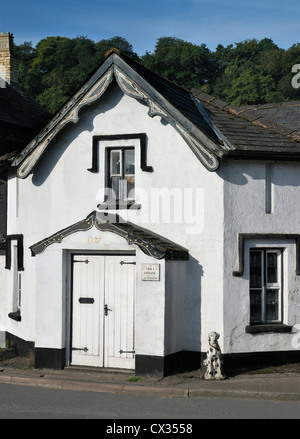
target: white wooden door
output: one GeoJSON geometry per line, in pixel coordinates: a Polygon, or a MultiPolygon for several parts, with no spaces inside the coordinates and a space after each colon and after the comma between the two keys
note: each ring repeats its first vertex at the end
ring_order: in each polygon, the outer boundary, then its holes
{"type": "Polygon", "coordinates": [[[124,256],[76,255],[73,259],[73,274],[72,327],[71,364],[101,367],[122,368],[134,369],[134,332],[135,310],[135,256],[124,256]]]}

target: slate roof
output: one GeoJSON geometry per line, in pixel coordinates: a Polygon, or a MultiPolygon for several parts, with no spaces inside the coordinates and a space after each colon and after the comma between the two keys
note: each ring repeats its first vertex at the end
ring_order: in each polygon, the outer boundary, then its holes
{"type": "Polygon", "coordinates": [[[12,87],[8,84],[5,88],[0,88],[0,121],[21,127],[28,128],[34,132],[41,128],[41,127],[49,117],[49,115],[45,108],[40,105],[31,98],[20,89],[16,87],[12,87]]]}
{"type": "Polygon", "coordinates": [[[295,129],[300,131],[300,101],[292,101],[290,102],[285,102],[268,104],[247,106],[240,107],[246,110],[251,111],[254,116],[256,114],[265,119],[287,127],[295,129]]]}
{"type": "Polygon", "coordinates": [[[239,158],[261,158],[295,159],[299,160],[300,156],[300,129],[298,132],[299,121],[294,118],[300,103],[278,104],[270,106],[240,107],[235,107],[212,96],[196,90],[192,90],[193,95],[197,98],[214,125],[220,130],[235,149],[227,152],[227,156],[239,158]],[[267,118],[273,117],[274,120],[268,120],[267,118]],[[292,112],[287,109],[289,108],[294,110],[292,112]],[[292,115],[291,119],[288,115],[292,115]]]}
{"type": "Polygon", "coordinates": [[[8,165],[10,159],[22,149],[45,123],[49,118],[48,112],[40,105],[31,98],[18,87],[13,87],[6,83],[4,87],[0,87],[0,174],[8,165]]]}
{"type": "Polygon", "coordinates": [[[134,70],[154,88],[158,92],[165,98],[188,119],[204,133],[215,142],[218,143],[219,140],[216,134],[202,116],[197,107],[193,99],[191,99],[191,93],[185,89],[173,83],[166,79],[159,76],[131,58],[121,53],[117,54],[134,70]]]}

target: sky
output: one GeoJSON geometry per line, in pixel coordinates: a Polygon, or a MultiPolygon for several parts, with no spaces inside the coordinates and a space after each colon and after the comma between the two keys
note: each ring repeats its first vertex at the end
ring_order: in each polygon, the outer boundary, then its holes
{"type": "Polygon", "coordinates": [[[197,45],[204,44],[213,52],[219,43],[225,46],[253,38],[260,40],[266,37],[272,39],[280,48],[287,49],[300,41],[300,0],[182,0],[12,0],[0,0],[0,32],[13,32],[15,43],[19,45],[25,41],[31,41],[34,47],[41,39],[51,36],[63,36],[71,38],[84,36],[96,42],[118,36],[125,38],[133,47],[134,51],[140,56],[147,52],[154,52],[157,40],[161,37],[176,37],[197,45]]]}

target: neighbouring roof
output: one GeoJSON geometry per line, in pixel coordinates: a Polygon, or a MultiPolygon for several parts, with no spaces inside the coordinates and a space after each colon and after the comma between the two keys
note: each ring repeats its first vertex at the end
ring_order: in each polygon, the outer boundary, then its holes
{"type": "Polygon", "coordinates": [[[85,219],[63,229],[37,243],[33,244],[30,248],[33,256],[41,253],[53,244],[59,244],[68,236],[79,231],[87,231],[94,227],[103,232],[108,231],[123,237],[129,244],[138,246],[144,253],[157,259],[176,260],[189,260],[188,250],[150,231],[140,227],[132,223],[123,220],[119,215],[104,213],[94,211],[85,218],[85,219]]]}
{"type": "Polygon", "coordinates": [[[40,129],[43,124],[49,119],[49,115],[46,109],[40,105],[19,88],[17,87],[13,87],[7,84],[6,87],[0,88],[0,121],[6,123],[17,126],[27,128],[35,132],[40,129]]]}
{"type": "Polygon", "coordinates": [[[11,159],[21,151],[37,132],[46,122],[49,118],[48,112],[19,88],[5,83],[0,88],[0,172],[7,168],[11,159]]]}
{"type": "Polygon", "coordinates": [[[246,106],[240,107],[246,110],[251,111],[253,115],[257,115],[262,118],[269,121],[275,122],[276,124],[285,126],[285,127],[300,131],[300,101],[290,101],[288,102],[284,102],[267,104],[246,106]]]}
{"type": "Polygon", "coordinates": [[[295,117],[300,107],[299,103],[283,103],[257,106],[235,107],[210,95],[196,90],[192,90],[193,94],[201,104],[203,108],[203,112],[222,133],[234,148],[226,153],[224,156],[235,158],[260,158],[269,159],[275,158],[282,159],[295,160],[300,160],[300,139],[299,120],[295,117]]]}

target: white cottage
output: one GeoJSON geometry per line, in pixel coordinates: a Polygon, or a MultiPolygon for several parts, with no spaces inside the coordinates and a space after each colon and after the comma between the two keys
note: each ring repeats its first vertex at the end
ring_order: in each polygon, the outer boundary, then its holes
{"type": "Polygon", "coordinates": [[[34,348],[36,367],[62,368],[71,365],[134,369],[136,374],[154,374],[163,376],[174,371],[200,368],[207,345],[207,334],[211,331],[219,332],[221,349],[225,357],[225,369],[263,360],[299,361],[300,292],[299,231],[300,204],[299,199],[300,148],[296,130],[273,125],[271,129],[254,110],[237,110],[216,99],[196,91],[192,94],[159,77],[114,49],[82,87],[13,160],[8,172],[8,214],[6,244],[6,289],[1,289],[1,327],[5,334],[34,348]]]}

